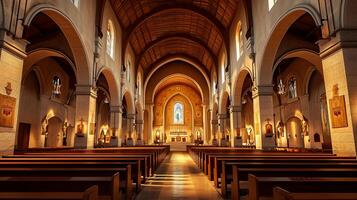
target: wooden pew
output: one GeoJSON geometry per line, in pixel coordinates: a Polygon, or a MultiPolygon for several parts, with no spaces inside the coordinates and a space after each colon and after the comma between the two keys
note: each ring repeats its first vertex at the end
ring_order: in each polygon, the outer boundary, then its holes
{"type": "Polygon", "coordinates": [[[34,155],[28,154],[30,155],[7,155],[2,157],[6,159],[12,158],[16,158],[18,160],[32,158],[40,159],[43,158],[47,159],[48,158],[63,158],[89,160],[93,159],[97,161],[101,161],[103,162],[108,161],[112,161],[125,160],[125,158],[128,158],[132,160],[137,160],[140,162],[141,170],[143,177],[145,181],[147,177],[151,176],[151,173],[153,169],[153,165],[152,160],[153,162],[151,155],[145,154],[144,155],[138,154],[113,155],[109,154],[76,154],[43,154],[45,155],[39,154],[34,155]]]}
{"type": "Polygon", "coordinates": [[[323,193],[307,192],[290,192],[286,190],[279,187],[274,187],[273,192],[273,194],[274,200],[357,200],[357,194],[356,192],[352,193],[335,193],[327,192],[323,193]]]}
{"type": "MultiPolygon", "coordinates": [[[[122,171],[122,176],[121,180],[125,183],[124,185],[125,189],[125,193],[131,196],[133,190],[132,187],[131,173],[132,173],[132,163],[124,162],[126,163],[112,162],[105,163],[89,162],[1,162],[0,167],[0,172],[5,176],[11,172],[8,171],[18,169],[14,175],[22,173],[27,171],[23,169],[38,170],[49,171],[43,174],[50,173],[51,169],[53,171],[63,170],[67,170],[69,174],[71,170],[79,174],[81,174],[82,169],[85,173],[87,169],[88,171],[92,171],[92,174],[87,173],[82,176],[89,176],[94,173],[92,169],[100,170],[102,167],[104,172],[107,169],[118,169],[118,171],[122,171]],[[75,170],[76,169],[80,169],[79,172],[75,170]]],[[[58,172],[58,175],[52,175],[55,176],[60,176],[63,174],[58,172]]],[[[104,173],[101,170],[100,173],[104,173]]],[[[98,173],[97,176],[101,176],[98,173]]],[[[33,174],[31,172],[29,175],[33,174]]]]}
{"type": "MultiPolygon", "coordinates": [[[[33,157],[28,157],[24,158],[20,157],[9,157],[1,158],[0,160],[0,164],[3,162],[13,162],[11,161],[20,162],[96,162],[100,163],[115,162],[119,162],[124,165],[129,164],[133,165],[132,166],[132,177],[136,184],[137,182],[137,189],[141,191],[141,185],[142,181],[141,176],[142,175],[141,171],[143,170],[147,172],[147,164],[145,158],[140,157],[134,158],[136,157],[109,157],[105,158],[99,157],[83,157],[79,155],[74,157],[68,157],[64,156],[60,156],[52,157],[48,156],[42,157],[43,156],[33,157]],[[126,163],[129,162],[131,163],[126,163]]],[[[145,175],[144,178],[146,179],[145,175]]]]}
{"type": "Polygon", "coordinates": [[[258,200],[263,197],[273,197],[273,188],[277,186],[277,187],[281,187],[288,188],[287,190],[292,189],[300,191],[328,192],[335,193],[352,193],[356,191],[357,183],[357,177],[332,177],[283,177],[258,177],[250,174],[248,179],[249,179],[248,186],[249,184],[249,200],[258,200]]]}
{"type": "Polygon", "coordinates": [[[39,199],[54,200],[97,200],[98,198],[98,186],[96,185],[91,187],[90,187],[83,192],[48,192],[50,191],[44,192],[5,192],[1,191],[0,194],[0,199],[3,200],[41,200],[39,199]]]}
{"type": "Polygon", "coordinates": [[[357,164],[356,162],[348,163],[349,162],[344,163],[340,162],[334,163],[329,163],[309,162],[307,163],[302,160],[296,160],[296,162],[293,160],[285,160],[287,161],[275,162],[267,162],[263,161],[259,162],[227,162],[223,161],[221,166],[228,165],[224,167],[222,167],[221,184],[221,188],[222,196],[226,196],[227,194],[227,186],[230,181],[232,181],[232,178],[227,176],[227,174],[232,174],[232,169],[233,165],[239,166],[237,167],[240,168],[263,168],[261,169],[268,168],[284,169],[295,168],[308,168],[312,169],[327,168],[357,168],[357,164]]]}
{"type": "Polygon", "coordinates": [[[231,195],[232,199],[240,199],[242,190],[247,189],[247,185],[246,184],[248,180],[248,175],[251,174],[261,177],[267,177],[271,176],[280,177],[287,177],[291,176],[300,177],[307,177],[305,176],[314,177],[357,177],[357,168],[326,168],[322,169],[316,168],[240,168],[237,166],[233,166],[233,180],[231,186],[231,195]]]}
{"type": "Polygon", "coordinates": [[[112,155],[114,154],[118,155],[140,154],[152,154],[153,158],[152,162],[153,164],[153,171],[155,171],[159,164],[164,160],[166,156],[169,152],[169,146],[160,146],[156,147],[151,146],[147,146],[143,147],[126,147],[114,148],[92,149],[88,150],[84,149],[61,150],[55,151],[53,152],[45,149],[41,152],[38,148],[37,151],[31,151],[31,149],[30,149],[26,152],[24,151],[16,152],[17,155],[47,155],[45,154],[51,155],[55,154],[59,155],[68,154],[82,154],[80,155],[87,154],[104,154],[112,155]]]}
{"type": "Polygon", "coordinates": [[[101,176],[101,177],[88,176],[84,177],[63,177],[65,176],[57,177],[42,177],[28,176],[22,177],[18,176],[12,177],[0,177],[0,185],[1,191],[4,191],[12,193],[17,192],[46,192],[50,191],[61,192],[76,192],[85,190],[85,189],[94,185],[98,185],[98,191],[99,199],[120,200],[119,181],[119,173],[114,174],[116,175],[105,177],[101,176]]]}
{"type": "MultiPolygon", "coordinates": [[[[222,161],[242,161],[240,162],[247,161],[258,161],[263,159],[268,160],[268,159],[272,160],[291,159],[306,159],[322,160],[348,161],[356,161],[355,159],[349,158],[340,157],[332,156],[328,156],[306,155],[302,155],[298,154],[294,155],[273,155],[268,154],[264,155],[232,155],[228,156],[216,155],[210,156],[209,159],[210,160],[207,169],[207,174],[209,179],[212,180],[217,180],[216,176],[220,177],[221,172],[222,168],[222,161]]],[[[215,184],[217,183],[216,181],[215,184]]]]}

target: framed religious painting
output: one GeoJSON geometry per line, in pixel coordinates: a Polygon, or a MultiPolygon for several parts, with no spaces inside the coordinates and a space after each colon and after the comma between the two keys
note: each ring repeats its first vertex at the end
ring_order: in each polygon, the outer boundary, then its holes
{"type": "Polygon", "coordinates": [[[13,128],[14,126],[14,119],[16,104],[16,98],[0,94],[0,127],[13,128]]]}
{"type": "Polygon", "coordinates": [[[329,100],[330,110],[330,115],[332,128],[340,128],[347,127],[348,125],[346,112],[345,99],[343,95],[341,96],[335,96],[331,99],[329,100]]]}

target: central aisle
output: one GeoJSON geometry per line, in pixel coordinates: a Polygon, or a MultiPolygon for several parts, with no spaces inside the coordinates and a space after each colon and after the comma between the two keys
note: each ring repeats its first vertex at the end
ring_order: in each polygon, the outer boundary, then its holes
{"type": "Polygon", "coordinates": [[[202,173],[200,171],[191,158],[188,153],[184,152],[171,152],[155,173],[155,175],[148,180],[139,194],[136,199],[140,200],[157,199],[167,200],[170,199],[179,199],[214,200],[222,199],[211,183],[209,181],[206,176],[202,173]]]}

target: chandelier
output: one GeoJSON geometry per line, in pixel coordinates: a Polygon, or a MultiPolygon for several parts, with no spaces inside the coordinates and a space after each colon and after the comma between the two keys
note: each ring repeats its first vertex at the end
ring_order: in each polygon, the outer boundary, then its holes
{"type": "Polygon", "coordinates": [[[53,88],[52,89],[52,95],[57,97],[61,95],[61,86],[62,86],[60,78],[57,76],[56,75],[53,79],[52,84],[53,88]]]}
{"type": "Polygon", "coordinates": [[[280,95],[284,95],[286,93],[286,89],[284,84],[282,80],[283,79],[279,79],[278,86],[277,85],[278,89],[278,94],[280,95]]]}

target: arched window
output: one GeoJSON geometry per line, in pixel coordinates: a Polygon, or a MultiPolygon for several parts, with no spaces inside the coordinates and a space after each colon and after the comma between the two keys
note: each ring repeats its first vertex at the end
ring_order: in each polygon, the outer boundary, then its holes
{"type": "Polygon", "coordinates": [[[114,58],[114,31],[115,33],[114,29],[113,24],[111,20],[108,21],[107,30],[107,46],[106,51],[107,49],[107,53],[110,57],[114,58]]]}
{"type": "Polygon", "coordinates": [[[239,20],[236,31],[236,57],[238,61],[239,59],[243,53],[243,33],[241,23],[239,20]]]}
{"type": "Polygon", "coordinates": [[[173,113],[174,119],[174,124],[184,124],[184,108],[182,104],[178,102],[176,103],[175,103],[173,112],[175,113],[173,113]]]}
{"type": "Polygon", "coordinates": [[[297,98],[297,82],[295,77],[291,77],[288,82],[288,96],[290,99],[297,98]]]}
{"type": "Polygon", "coordinates": [[[278,0],[268,0],[269,10],[270,11],[277,1],[278,0]]]}

